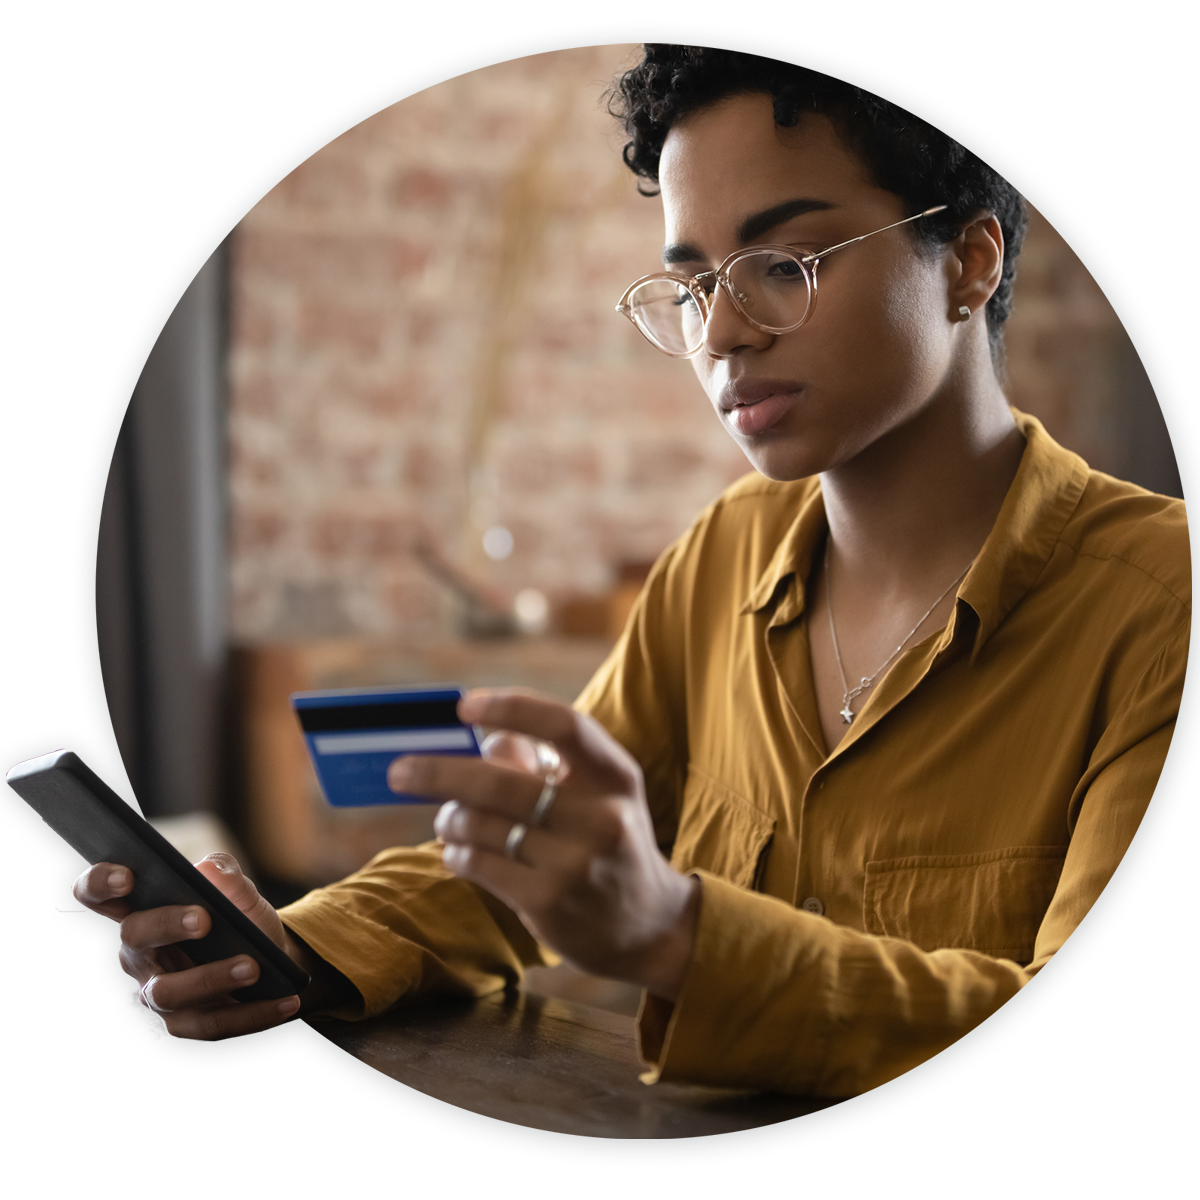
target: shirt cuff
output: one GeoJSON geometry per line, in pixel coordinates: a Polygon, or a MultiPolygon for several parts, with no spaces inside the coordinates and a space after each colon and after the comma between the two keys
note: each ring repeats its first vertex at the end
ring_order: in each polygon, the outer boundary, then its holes
{"type": "Polygon", "coordinates": [[[542,962],[536,942],[499,902],[456,877],[426,880],[419,893],[407,897],[403,906],[388,904],[373,912],[360,897],[345,894],[350,881],[313,892],[279,911],[280,919],[318,955],[350,980],[362,997],[362,1004],[346,1006],[324,1014],[352,1020],[378,1016],[402,998],[413,999],[432,992],[480,996],[519,981],[523,965],[542,962]]]}
{"type": "Polygon", "coordinates": [[[818,1076],[829,1027],[820,1017],[821,1002],[807,993],[824,991],[818,968],[806,982],[806,966],[817,968],[827,922],[776,899],[738,887],[705,871],[694,871],[702,886],[695,947],[682,988],[675,1004],[646,993],[637,1021],[639,1054],[648,1068],[640,1077],[644,1083],[662,1081],[807,1091],[804,1082],[818,1076]],[[781,991],[788,995],[787,1047],[779,1045],[779,1002],[781,991]],[[787,1079],[780,1078],[781,1056],[788,1058],[787,1079]]]}
{"type": "Polygon", "coordinates": [[[320,957],[347,977],[360,994],[360,1001],[320,1015],[337,1017],[344,1020],[359,1020],[384,1012],[404,989],[402,976],[419,974],[419,950],[410,945],[411,957],[405,954],[406,946],[385,928],[350,914],[318,890],[279,910],[282,923],[300,938],[320,957]]]}

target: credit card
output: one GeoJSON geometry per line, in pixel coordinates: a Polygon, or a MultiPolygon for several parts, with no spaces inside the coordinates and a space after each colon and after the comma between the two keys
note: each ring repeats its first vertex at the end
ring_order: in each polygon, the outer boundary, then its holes
{"type": "Polygon", "coordinates": [[[323,793],[332,806],[343,807],[432,802],[428,797],[392,792],[387,785],[387,768],[396,758],[407,754],[480,755],[479,737],[474,727],[460,722],[455,709],[464,689],[455,685],[428,685],[417,687],[391,687],[298,692],[290,697],[323,793]]]}

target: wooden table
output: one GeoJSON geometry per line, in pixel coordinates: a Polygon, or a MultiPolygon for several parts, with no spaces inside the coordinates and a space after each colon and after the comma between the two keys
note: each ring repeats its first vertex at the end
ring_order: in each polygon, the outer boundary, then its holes
{"type": "Polygon", "coordinates": [[[478,1001],[437,1001],[363,1022],[311,1021],[312,1027],[335,1044],[386,1075],[425,1094],[486,1116],[548,1131],[611,1138],[675,1138],[722,1133],[784,1121],[822,1109],[836,1102],[673,1084],[644,1085],[639,1081],[633,1017],[557,997],[518,992],[497,994],[478,1001]]]}

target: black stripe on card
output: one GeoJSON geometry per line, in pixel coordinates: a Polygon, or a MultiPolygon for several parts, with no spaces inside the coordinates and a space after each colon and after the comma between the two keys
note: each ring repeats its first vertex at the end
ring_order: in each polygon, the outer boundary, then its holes
{"type": "Polygon", "coordinates": [[[450,727],[462,724],[457,715],[457,699],[429,701],[373,703],[332,705],[328,707],[298,707],[296,711],[303,730],[307,733],[364,730],[450,727]]]}

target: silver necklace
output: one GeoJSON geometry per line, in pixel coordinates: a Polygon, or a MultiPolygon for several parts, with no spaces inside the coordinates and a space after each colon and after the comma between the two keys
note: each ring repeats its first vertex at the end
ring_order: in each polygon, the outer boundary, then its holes
{"type": "Polygon", "coordinates": [[[852,689],[848,686],[834,624],[832,590],[829,551],[830,539],[827,538],[824,557],[824,565],[830,633],[843,688],[843,704],[840,714],[845,724],[850,725],[856,715],[851,708],[851,702],[872,686],[877,677],[890,665],[921,626],[951,590],[964,579],[974,560],[963,571],[939,596],[888,657],[871,676],[862,678],[860,684],[852,689]]]}

